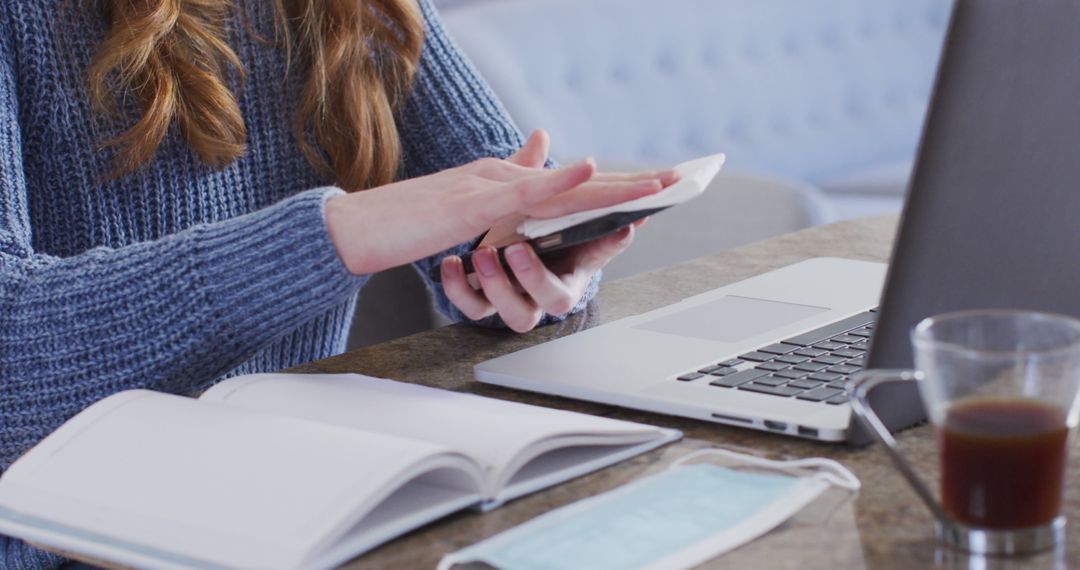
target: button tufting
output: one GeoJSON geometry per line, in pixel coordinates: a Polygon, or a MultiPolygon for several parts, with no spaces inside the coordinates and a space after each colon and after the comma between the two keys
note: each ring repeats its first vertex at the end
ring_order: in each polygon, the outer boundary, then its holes
{"type": "Polygon", "coordinates": [[[868,40],[873,39],[878,33],[878,29],[873,23],[869,22],[864,22],[861,28],[861,32],[863,37],[868,40]]]}
{"type": "Polygon", "coordinates": [[[580,90],[582,86],[582,78],[580,72],[575,69],[568,69],[564,75],[563,82],[568,89],[575,90],[580,90]]]}
{"type": "Polygon", "coordinates": [[[720,63],[720,56],[719,51],[714,44],[710,44],[703,49],[701,59],[703,64],[708,67],[718,67],[720,63]]]}
{"type": "Polygon", "coordinates": [[[611,74],[611,78],[614,83],[620,83],[624,84],[630,82],[632,78],[630,70],[628,66],[624,64],[619,64],[612,68],[611,74]]]}
{"type": "Polygon", "coordinates": [[[783,117],[774,117],[771,122],[770,126],[774,134],[780,137],[784,137],[790,134],[791,130],[789,122],[783,117]]]}
{"type": "Polygon", "coordinates": [[[864,118],[867,110],[864,102],[858,99],[849,99],[845,106],[847,114],[856,120],[860,120],[864,118]]]}
{"type": "Polygon", "coordinates": [[[902,89],[894,86],[886,95],[885,100],[887,107],[893,110],[899,110],[904,108],[908,102],[902,89]]]}
{"type": "Polygon", "coordinates": [[[898,33],[905,34],[911,31],[912,27],[911,19],[906,14],[899,14],[893,22],[893,27],[898,33]]]}
{"type": "Polygon", "coordinates": [[[821,44],[828,49],[833,50],[838,50],[842,47],[839,33],[835,29],[830,28],[822,30],[819,37],[821,44]]]}
{"type": "Polygon", "coordinates": [[[727,125],[726,130],[728,137],[733,140],[745,140],[749,138],[749,134],[747,126],[745,122],[741,120],[735,120],[727,125]]]}
{"type": "Polygon", "coordinates": [[[656,57],[656,66],[661,72],[670,75],[677,73],[677,63],[675,58],[670,51],[663,51],[656,57]]]}
{"type": "Polygon", "coordinates": [[[755,42],[751,42],[743,45],[743,56],[747,61],[752,62],[759,61],[762,57],[763,54],[761,46],[755,42]]]}
{"type": "Polygon", "coordinates": [[[783,43],[784,50],[789,57],[797,58],[800,56],[801,48],[801,42],[799,38],[792,34],[785,36],[783,43]]]}
{"type": "Polygon", "coordinates": [[[687,131],[683,138],[683,144],[692,151],[696,152],[703,149],[707,146],[707,139],[704,133],[699,130],[699,126],[695,125],[687,131]]]}

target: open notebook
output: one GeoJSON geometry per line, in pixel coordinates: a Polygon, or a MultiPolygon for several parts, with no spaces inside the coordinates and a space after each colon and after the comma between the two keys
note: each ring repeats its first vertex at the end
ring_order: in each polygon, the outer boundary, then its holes
{"type": "Polygon", "coordinates": [[[462,508],[493,508],[508,500],[634,456],[681,437],[675,430],[508,402],[353,374],[331,375],[264,374],[229,379],[209,390],[198,400],[141,390],[118,393],[87,408],[14,463],[0,478],[0,532],[57,549],[119,564],[158,568],[326,568],[341,563],[392,538],[462,508]]]}

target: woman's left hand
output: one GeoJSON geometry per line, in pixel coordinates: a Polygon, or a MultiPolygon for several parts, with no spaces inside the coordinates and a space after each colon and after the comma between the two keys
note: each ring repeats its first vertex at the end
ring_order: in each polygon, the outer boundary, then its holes
{"type": "MultiPolygon", "coordinates": [[[[569,312],[583,296],[594,274],[627,248],[633,239],[635,229],[644,219],[614,234],[568,249],[553,262],[546,266],[528,244],[520,241],[506,248],[504,254],[517,286],[498,261],[496,248],[516,236],[516,228],[523,218],[516,216],[499,221],[491,229],[471,256],[480,290],[473,289],[466,278],[460,256],[449,256],[443,259],[440,268],[443,286],[448,299],[469,318],[475,320],[498,314],[509,328],[517,332],[525,332],[534,328],[545,314],[560,315],[569,312]]],[[[559,196],[529,212],[536,217],[554,217],[599,206],[589,204],[588,187],[559,196]]],[[[507,160],[528,168],[542,168],[547,159],[549,142],[545,131],[535,131],[521,149],[507,160]]],[[[657,191],[675,182],[677,177],[673,171],[629,174],[596,174],[590,182],[599,185],[611,182],[639,181],[643,184],[654,184],[657,191]]]]}

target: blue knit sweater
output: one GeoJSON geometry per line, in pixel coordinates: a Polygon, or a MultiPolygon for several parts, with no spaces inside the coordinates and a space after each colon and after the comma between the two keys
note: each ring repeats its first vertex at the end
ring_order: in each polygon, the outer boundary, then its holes
{"type": "MultiPolygon", "coordinates": [[[[101,118],[90,109],[85,89],[87,65],[106,28],[102,18],[77,1],[6,1],[0,11],[0,472],[43,437],[92,402],[124,389],[145,388],[183,394],[198,393],[226,375],[274,370],[342,352],[357,293],[367,279],[346,272],[326,235],[323,201],[340,190],[326,187],[302,156],[288,128],[305,70],[294,68],[286,76],[283,51],[255,40],[241,25],[233,26],[229,41],[244,64],[248,79],[239,98],[248,133],[248,153],[220,172],[203,167],[173,129],[151,163],[137,173],[118,180],[107,180],[111,157],[99,144],[130,126],[133,117],[101,118]]],[[[412,93],[397,120],[404,147],[404,177],[413,177],[445,169],[486,156],[508,156],[523,140],[491,93],[443,31],[432,6],[422,0],[426,39],[412,93]]],[[[62,560],[0,535],[0,569],[55,568],[62,560]]],[[[254,0],[240,3],[255,31],[269,37],[274,30],[270,3],[254,0]]],[[[459,320],[437,284],[429,283],[440,309],[459,320]]],[[[422,276],[446,254],[415,262],[422,276]]]]}

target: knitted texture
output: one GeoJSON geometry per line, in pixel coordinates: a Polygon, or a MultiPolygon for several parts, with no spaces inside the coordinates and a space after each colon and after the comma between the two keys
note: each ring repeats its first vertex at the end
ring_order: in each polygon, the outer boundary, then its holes
{"type": "MultiPolygon", "coordinates": [[[[337,257],[325,229],[324,200],[341,190],[328,188],[303,158],[290,132],[292,113],[306,71],[295,66],[287,73],[283,51],[254,38],[242,25],[234,25],[229,40],[245,67],[248,77],[238,97],[248,131],[248,151],[239,161],[217,172],[202,166],[173,128],[150,164],[124,179],[108,179],[112,155],[99,144],[123,131],[135,116],[99,117],[90,109],[85,87],[87,65],[106,28],[101,15],[85,8],[96,3],[52,1],[6,2],[0,14],[0,472],[53,429],[96,400],[125,389],[142,388],[194,395],[226,376],[276,370],[343,351],[357,292],[367,279],[347,273],[337,257]]],[[[421,1],[426,37],[415,85],[397,120],[404,149],[403,178],[420,176],[488,156],[506,157],[524,142],[498,102],[445,33],[427,0],[421,1]]],[[[63,560],[0,535],[0,568],[54,568],[63,560]]],[[[273,38],[273,14],[268,2],[239,2],[254,33],[273,38]]],[[[454,320],[461,320],[437,284],[429,282],[439,308],[454,320]]],[[[415,263],[424,277],[447,252],[415,263]]],[[[458,255],[474,246],[472,241],[449,251],[458,255]]],[[[596,291],[595,278],[582,304],[596,291]]]]}

